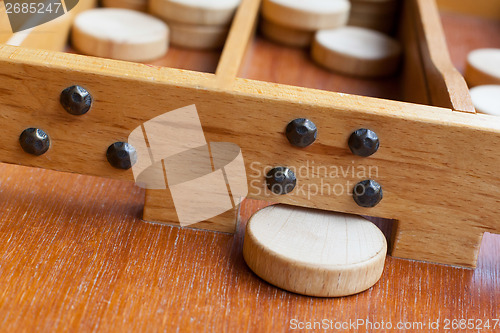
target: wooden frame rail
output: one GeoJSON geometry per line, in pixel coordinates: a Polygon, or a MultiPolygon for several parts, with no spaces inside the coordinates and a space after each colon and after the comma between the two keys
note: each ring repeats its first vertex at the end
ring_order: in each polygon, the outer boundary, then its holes
{"type": "MultiPolygon", "coordinates": [[[[113,169],[105,159],[106,148],[113,142],[126,141],[131,131],[147,121],[168,111],[195,104],[208,142],[232,142],[240,146],[244,156],[251,198],[334,211],[397,219],[391,253],[398,257],[471,267],[475,266],[482,235],[486,232],[500,233],[500,225],[495,218],[500,199],[500,176],[496,173],[500,158],[495,152],[500,142],[500,124],[494,117],[474,114],[463,83],[449,67],[446,58],[437,60],[443,40],[429,37],[430,20],[436,20],[435,6],[431,1],[411,0],[417,10],[410,11],[423,26],[408,24],[409,45],[413,59],[420,60],[406,65],[421,68],[426,74],[420,78],[430,102],[447,104],[443,107],[406,103],[242,79],[237,76],[247,46],[251,39],[260,0],[243,0],[215,75],[41,50],[34,50],[4,45],[0,47],[0,109],[4,130],[0,139],[0,158],[3,162],[133,181],[132,172],[113,169]],[[312,198],[308,192],[298,191],[280,197],[265,190],[263,171],[277,164],[306,169],[305,175],[298,175],[300,186],[311,188],[344,188],[344,193],[318,192],[312,198]],[[338,177],[324,177],[320,172],[333,168],[376,170],[375,178],[384,187],[384,200],[374,208],[363,208],[356,205],[349,194],[353,185],[364,177],[357,172],[347,172],[338,177]],[[296,117],[306,117],[314,121],[319,131],[317,143],[305,149],[296,148],[288,144],[282,132],[288,122],[296,117]],[[59,95],[65,87],[79,83],[94,95],[94,106],[88,114],[78,117],[66,113],[59,103],[59,95]],[[370,128],[380,136],[381,149],[369,159],[352,155],[347,145],[348,136],[357,128],[370,128]],[[26,127],[38,127],[47,131],[53,144],[46,154],[36,157],[24,153],[19,147],[19,135],[26,127]],[[433,94],[447,95],[436,99],[433,94]]],[[[157,222],[175,223],[175,215],[168,190],[147,190],[144,219],[157,222]]],[[[235,228],[234,211],[195,226],[202,228],[230,232],[235,228]]]]}

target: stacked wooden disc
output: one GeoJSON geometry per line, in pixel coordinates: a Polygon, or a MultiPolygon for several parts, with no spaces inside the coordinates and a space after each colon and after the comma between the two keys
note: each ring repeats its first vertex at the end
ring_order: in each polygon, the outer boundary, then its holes
{"type": "Polygon", "coordinates": [[[482,85],[474,87],[470,91],[472,101],[475,107],[477,112],[496,116],[500,116],[500,85],[482,85]]]}
{"type": "Polygon", "coordinates": [[[315,32],[322,29],[331,29],[341,27],[346,25],[349,15],[350,4],[348,0],[264,0],[262,7],[262,19],[260,28],[263,35],[272,40],[285,45],[299,47],[305,47],[310,45],[313,39],[315,32]]]}
{"type": "Polygon", "coordinates": [[[311,51],[312,58],[319,64],[326,68],[339,73],[347,75],[369,78],[388,76],[394,74],[397,70],[399,66],[402,50],[398,41],[378,31],[359,27],[346,26],[341,28],[325,30],[321,30],[316,33],[313,45],[311,51]]]}
{"type": "Polygon", "coordinates": [[[203,0],[150,0],[149,8],[150,12],[167,22],[170,29],[170,42],[174,45],[181,47],[196,49],[215,49],[220,48],[224,45],[232,19],[241,0],[213,0],[209,1],[203,0]]]}
{"type": "Polygon", "coordinates": [[[465,78],[469,86],[472,87],[481,85],[500,84],[500,49],[486,48],[488,49],[478,49],[469,53],[465,71],[465,78]]]}
{"type": "Polygon", "coordinates": [[[102,0],[102,6],[104,7],[115,8],[122,8],[134,10],[143,12],[147,11],[148,4],[148,0],[102,0]]]}
{"type": "Polygon", "coordinates": [[[383,272],[387,248],[387,244],[384,234],[372,223],[359,216],[307,209],[282,205],[278,205],[265,208],[253,215],[247,225],[243,249],[244,258],[250,269],[267,282],[286,290],[305,295],[320,297],[338,297],[356,294],[373,286],[380,278],[383,272]]]}
{"type": "Polygon", "coordinates": [[[472,50],[468,55],[465,72],[465,78],[468,84],[471,88],[470,92],[472,100],[477,112],[496,116],[500,116],[500,49],[489,48],[472,50]]]}
{"type": "Polygon", "coordinates": [[[168,49],[169,41],[169,30],[166,24],[153,16],[137,11],[120,8],[97,8],[80,13],[76,18],[72,30],[72,46],[79,52],[88,55],[130,61],[147,61],[156,59],[165,55],[168,49]]]}
{"type": "Polygon", "coordinates": [[[348,25],[366,28],[376,30],[387,33],[391,31],[394,27],[396,22],[397,13],[399,6],[399,0],[351,0],[351,10],[348,25]]]}

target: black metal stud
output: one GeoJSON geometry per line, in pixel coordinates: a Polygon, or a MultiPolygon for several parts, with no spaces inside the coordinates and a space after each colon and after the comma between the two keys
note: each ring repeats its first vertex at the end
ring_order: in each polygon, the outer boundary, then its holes
{"type": "Polygon", "coordinates": [[[82,115],[88,112],[92,105],[93,99],[91,95],[87,90],[80,86],[74,85],[63,90],[60,96],[60,102],[64,109],[69,113],[73,115],[82,115]]]}
{"type": "Polygon", "coordinates": [[[373,155],[379,148],[380,144],[379,139],[376,133],[368,129],[363,128],[359,129],[352,133],[348,141],[349,148],[353,154],[363,157],[367,157],[373,155]]]}
{"type": "Polygon", "coordinates": [[[369,208],[375,207],[378,203],[379,204],[383,197],[383,191],[381,185],[377,182],[373,180],[364,180],[355,185],[353,191],[353,196],[354,200],[359,206],[369,208]]]}
{"type": "Polygon", "coordinates": [[[109,146],[107,150],[106,156],[108,161],[113,167],[126,170],[131,168],[137,161],[137,152],[133,146],[125,142],[116,142],[109,146]]]}
{"type": "Polygon", "coordinates": [[[288,194],[295,188],[297,180],[295,175],[293,171],[286,167],[275,167],[268,172],[266,176],[266,182],[269,189],[274,193],[280,195],[288,194]]]}
{"type": "Polygon", "coordinates": [[[307,119],[303,118],[299,118],[292,121],[287,125],[285,134],[287,138],[291,144],[297,147],[303,148],[313,144],[317,137],[317,128],[315,124],[311,121],[307,119]]]}
{"type": "Polygon", "coordinates": [[[39,156],[45,153],[50,147],[50,139],[48,135],[43,130],[35,128],[27,128],[20,134],[19,141],[21,146],[24,151],[35,156],[39,156]]]}

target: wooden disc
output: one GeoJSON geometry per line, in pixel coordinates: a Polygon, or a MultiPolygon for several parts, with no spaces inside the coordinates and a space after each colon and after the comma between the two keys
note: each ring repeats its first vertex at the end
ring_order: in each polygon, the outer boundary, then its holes
{"type": "Polygon", "coordinates": [[[381,21],[385,20],[390,19],[394,21],[396,17],[396,11],[389,12],[371,13],[366,13],[362,11],[354,9],[352,9],[350,13],[350,17],[355,17],[359,19],[362,19],[372,21],[381,21]]]}
{"type": "Polygon", "coordinates": [[[348,25],[349,26],[359,27],[377,31],[388,34],[392,31],[396,24],[395,16],[393,15],[386,16],[384,19],[382,19],[375,17],[368,17],[361,15],[352,14],[349,18],[348,25]]]}
{"type": "Polygon", "coordinates": [[[143,12],[147,11],[148,1],[146,0],[102,0],[102,5],[103,7],[114,8],[121,8],[134,10],[139,11],[143,11],[143,12]]]}
{"type": "Polygon", "coordinates": [[[226,26],[230,24],[232,19],[241,0],[150,0],[150,12],[169,22],[174,22],[197,25],[215,25],[226,26]]]}
{"type": "Polygon", "coordinates": [[[471,89],[470,92],[472,100],[477,112],[483,113],[496,116],[500,116],[500,85],[485,85],[481,86],[477,86],[471,89]]]}
{"type": "Polygon", "coordinates": [[[286,27],[275,23],[265,19],[261,19],[260,28],[262,34],[267,38],[278,43],[289,46],[296,47],[305,47],[309,46],[312,42],[314,36],[314,32],[308,31],[304,31],[286,27]]]}
{"type": "Polygon", "coordinates": [[[338,29],[318,31],[315,36],[312,48],[312,57],[319,64],[331,70],[341,73],[349,75],[365,77],[375,77],[386,76],[394,74],[398,68],[401,54],[401,48],[398,42],[392,38],[377,31],[356,27],[343,27],[338,29]]]}
{"type": "Polygon", "coordinates": [[[481,85],[500,84],[500,49],[479,49],[469,53],[465,73],[465,78],[470,87],[481,85]]]}
{"type": "Polygon", "coordinates": [[[82,13],[77,16],[75,20],[72,32],[72,39],[73,47],[78,51],[85,54],[100,57],[131,61],[144,61],[151,60],[164,56],[168,49],[168,39],[169,31],[167,25],[163,22],[149,15],[139,12],[126,9],[110,8],[97,8],[82,13]]]}
{"type": "Polygon", "coordinates": [[[348,26],[353,26],[376,30],[381,32],[388,33],[392,31],[396,24],[396,20],[397,10],[399,6],[399,2],[394,0],[383,0],[379,1],[367,0],[351,0],[351,7],[350,16],[348,22],[348,26]]]}
{"type": "Polygon", "coordinates": [[[167,22],[170,29],[170,38],[171,44],[179,47],[203,50],[217,49],[223,47],[229,31],[229,28],[225,26],[208,26],[185,24],[174,22],[167,22]]]}
{"type": "Polygon", "coordinates": [[[396,12],[399,6],[399,2],[394,0],[382,1],[358,0],[351,0],[351,14],[354,13],[369,15],[373,15],[378,16],[392,14],[396,12]]]}
{"type": "Polygon", "coordinates": [[[344,25],[347,23],[350,7],[349,1],[345,0],[277,0],[264,0],[262,7],[262,15],[268,20],[283,26],[300,30],[313,31],[324,29],[336,28],[344,25]]]}
{"type": "Polygon", "coordinates": [[[358,216],[280,205],[266,207],[255,214],[248,223],[245,236],[243,253],[248,266],[261,278],[274,285],[286,290],[305,295],[323,297],[334,297],[351,295],[368,289],[379,280],[383,271],[387,248],[386,240],[383,234],[374,224],[358,216]]]}

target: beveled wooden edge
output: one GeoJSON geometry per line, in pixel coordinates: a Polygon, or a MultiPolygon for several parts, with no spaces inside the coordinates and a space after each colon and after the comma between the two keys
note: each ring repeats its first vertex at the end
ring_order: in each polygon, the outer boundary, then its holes
{"type": "MultiPolygon", "coordinates": [[[[287,85],[247,79],[236,78],[232,85],[223,88],[217,86],[217,77],[213,74],[165,67],[161,67],[94,57],[43,50],[35,50],[5,45],[0,45],[0,63],[11,64],[24,64],[37,67],[45,71],[55,70],[65,72],[83,72],[94,75],[121,78],[130,82],[134,81],[146,83],[195,89],[203,89],[217,92],[236,93],[244,95],[256,95],[265,100],[275,101],[280,100],[295,101],[299,99],[306,103],[316,103],[320,106],[331,107],[332,105],[341,110],[398,117],[402,119],[410,117],[415,120],[439,122],[450,115],[452,123],[456,122],[476,126],[482,126],[486,130],[496,125],[492,122],[478,120],[475,125],[461,115],[452,113],[446,108],[415,104],[383,99],[287,85]],[[67,64],[73,64],[69,68],[67,64]]],[[[486,115],[478,115],[477,120],[482,119],[486,115]]]]}
{"type": "MultiPolygon", "coordinates": [[[[414,20],[415,27],[419,35],[420,43],[421,60],[426,73],[426,81],[430,99],[429,103],[433,105],[452,109],[458,111],[475,112],[467,87],[464,79],[451,63],[437,7],[436,2],[427,0],[412,0],[404,3],[413,8],[414,20]]],[[[236,79],[248,46],[252,39],[255,25],[258,17],[261,0],[243,0],[237,12],[217,68],[216,74],[217,80],[213,84],[221,86],[228,86],[236,79]]],[[[55,23],[50,22],[34,29],[22,44],[28,47],[37,47],[41,42],[37,32],[63,25],[62,30],[67,30],[66,26],[70,19],[65,19],[55,23]]],[[[61,38],[56,38],[42,34],[43,39],[49,39],[45,46],[46,49],[56,50],[61,49],[61,38]]],[[[82,2],[69,14],[72,18],[80,11],[95,5],[96,0],[87,0],[84,7],[82,2]]],[[[0,5],[0,11],[5,11],[5,7],[0,5]]],[[[3,40],[7,37],[0,34],[3,40]]]]}
{"type": "Polygon", "coordinates": [[[251,42],[254,36],[255,28],[258,19],[260,6],[262,0],[243,0],[240,5],[237,11],[223,50],[215,73],[218,79],[218,84],[222,86],[230,85],[238,75],[244,59],[247,49],[251,42]]]}
{"type": "Polygon", "coordinates": [[[401,97],[404,101],[420,104],[431,105],[429,86],[427,82],[426,74],[424,69],[420,41],[417,34],[416,23],[416,16],[412,1],[406,1],[401,3],[400,14],[400,22],[397,33],[403,48],[403,57],[401,73],[402,86],[401,97]]]}
{"type": "Polygon", "coordinates": [[[409,1],[405,1],[405,5],[413,7],[414,20],[415,26],[420,42],[420,48],[422,64],[425,71],[431,105],[449,108],[458,111],[475,113],[475,109],[473,105],[465,79],[453,65],[450,57],[437,5],[435,1],[423,0],[414,0],[414,4],[409,1]]]}
{"type": "MultiPolygon", "coordinates": [[[[73,70],[81,70],[94,71],[100,74],[124,75],[141,80],[147,77],[154,77],[157,82],[172,81],[172,75],[177,79],[182,79],[181,76],[196,73],[198,78],[204,78],[204,84],[211,86],[221,86],[225,90],[231,90],[231,84],[235,81],[247,47],[253,35],[254,27],[257,18],[261,0],[244,0],[238,10],[220,60],[215,76],[211,74],[162,67],[159,71],[155,67],[154,76],[151,76],[151,66],[108,59],[100,59],[89,57],[88,61],[83,61],[81,57],[87,57],[73,54],[63,54],[39,52],[31,49],[32,55],[24,53],[24,57],[19,57],[15,60],[33,64],[42,62],[46,64],[47,59],[50,59],[50,65],[54,68],[67,67],[64,65],[71,62],[73,70]],[[103,68],[108,69],[119,68],[119,72],[103,71],[103,68]],[[82,67],[76,66],[83,63],[82,67]]],[[[433,97],[432,105],[448,108],[459,111],[475,112],[468,91],[465,81],[451,63],[437,9],[435,1],[421,0],[413,0],[417,10],[416,13],[422,24],[421,49],[425,70],[429,73],[426,81],[433,97]]],[[[11,57],[14,52],[5,45],[0,45],[0,60],[11,61],[11,57]],[[4,48],[7,52],[1,52],[4,48]]],[[[193,76],[189,76],[184,82],[193,80],[193,76]]],[[[280,89],[280,85],[275,85],[274,89],[280,89]]]]}

